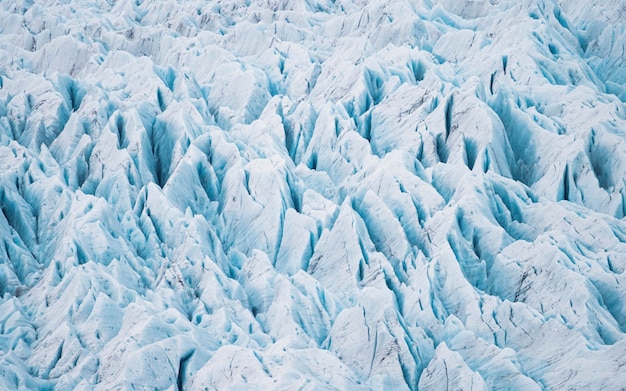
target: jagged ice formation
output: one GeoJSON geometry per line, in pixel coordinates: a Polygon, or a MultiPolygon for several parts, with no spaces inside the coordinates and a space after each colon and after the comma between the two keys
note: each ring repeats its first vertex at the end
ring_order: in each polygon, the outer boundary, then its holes
{"type": "Polygon", "coordinates": [[[170,0],[6,0],[0,8],[0,389],[249,389],[500,390],[618,389],[626,384],[626,100],[626,6],[623,1],[543,0],[516,1],[170,0]]]}

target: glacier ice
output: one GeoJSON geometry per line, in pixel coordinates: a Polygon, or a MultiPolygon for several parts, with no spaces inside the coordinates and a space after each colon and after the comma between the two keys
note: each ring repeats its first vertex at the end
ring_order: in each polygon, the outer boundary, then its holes
{"type": "Polygon", "coordinates": [[[0,2],[0,389],[355,389],[462,390],[618,389],[626,383],[626,219],[626,8],[621,0],[593,3],[576,0],[489,1],[231,0],[173,1],[49,0],[0,2]]]}

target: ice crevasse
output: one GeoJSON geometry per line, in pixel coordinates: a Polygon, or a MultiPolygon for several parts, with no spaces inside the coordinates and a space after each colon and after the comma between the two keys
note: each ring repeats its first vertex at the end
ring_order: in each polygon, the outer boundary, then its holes
{"type": "Polygon", "coordinates": [[[626,384],[626,6],[622,1],[504,0],[442,1],[247,0],[7,0],[0,7],[0,389],[317,390],[619,390],[626,384]]]}

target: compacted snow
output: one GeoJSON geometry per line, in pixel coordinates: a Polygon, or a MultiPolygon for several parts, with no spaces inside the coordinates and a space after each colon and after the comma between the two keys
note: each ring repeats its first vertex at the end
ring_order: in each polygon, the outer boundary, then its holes
{"type": "Polygon", "coordinates": [[[624,0],[435,1],[251,0],[3,0],[0,7],[0,389],[153,389],[530,390],[618,390],[626,384],[626,17],[624,0]]]}

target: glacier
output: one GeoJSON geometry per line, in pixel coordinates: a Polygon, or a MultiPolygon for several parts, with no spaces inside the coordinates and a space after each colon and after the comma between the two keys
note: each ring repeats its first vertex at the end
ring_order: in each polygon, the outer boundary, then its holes
{"type": "Polygon", "coordinates": [[[6,0],[0,6],[0,389],[315,390],[623,390],[626,380],[626,7],[622,0],[595,3],[579,0],[413,0],[191,0],[6,0]]]}

